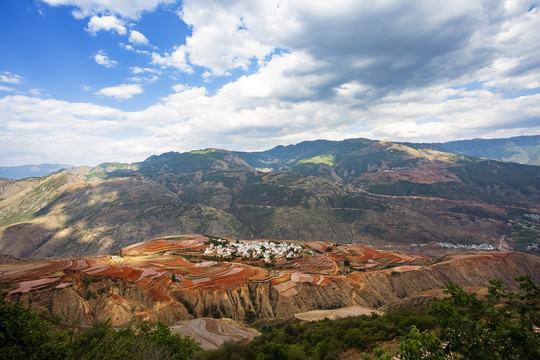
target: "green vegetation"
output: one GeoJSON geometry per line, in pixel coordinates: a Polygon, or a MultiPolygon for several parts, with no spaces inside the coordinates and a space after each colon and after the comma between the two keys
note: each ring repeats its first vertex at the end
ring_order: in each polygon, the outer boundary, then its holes
{"type": "Polygon", "coordinates": [[[539,242],[540,236],[540,224],[536,223],[522,219],[514,223],[514,230],[511,235],[515,242],[515,246],[516,250],[523,251],[527,251],[527,247],[534,244],[539,242]]]}
{"type": "Polygon", "coordinates": [[[185,153],[166,153],[159,156],[153,156],[139,164],[139,171],[144,174],[151,175],[168,173],[169,174],[180,174],[203,170],[204,171],[212,170],[216,164],[222,164],[217,167],[221,168],[225,165],[229,170],[242,169],[246,166],[230,157],[234,154],[225,150],[213,149],[207,149],[205,150],[196,151],[185,153]]]}
{"type": "Polygon", "coordinates": [[[432,328],[434,323],[432,319],[424,313],[416,313],[404,310],[390,313],[382,316],[376,315],[344,318],[331,321],[327,319],[315,322],[302,323],[296,319],[265,321],[255,321],[254,326],[257,326],[262,335],[245,345],[233,344],[227,344],[220,349],[201,352],[195,355],[194,359],[255,359],[259,360],[296,359],[335,359],[343,352],[349,349],[369,350],[378,342],[393,339],[416,323],[421,329],[432,328]]]}
{"type": "Polygon", "coordinates": [[[515,278],[519,285],[521,292],[514,292],[503,289],[501,280],[490,280],[489,294],[486,300],[480,298],[475,294],[469,294],[456,284],[449,284],[445,292],[451,296],[441,300],[435,299],[433,303],[431,313],[436,317],[440,338],[449,342],[447,350],[460,354],[464,359],[540,359],[540,333],[534,330],[540,326],[540,286],[534,283],[530,276],[519,276],[515,278]]]}
{"type": "Polygon", "coordinates": [[[519,137],[496,139],[478,139],[454,141],[444,143],[426,144],[408,144],[416,148],[424,147],[471,156],[488,158],[523,163],[527,163],[531,165],[540,165],[540,136],[521,136],[519,137]]]}
{"type": "Polygon", "coordinates": [[[9,304],[0,298],[0,359],[40,359],[66,359],[70,360],[119,359],[132,359],[137,360],[150,359],[185,360],[190,359],[199,348],[198,344],[188,337],[182,337],[176,334],[172,334],[167,326],[163,323],[151,324],[147,322],[143,322],[136,326],[132,325],[116,330],[108,323],[97,325],[89,329],[80,331],[60,329],[36,313],[28,310],[17,304],[9,304]]]}
{"type": "Polygon", "coordinates": [[[334,155],[328,154],[326,155],[321,155],[317,156],[307,159],[302,159],[298,161],[298,164],[308,163],[319,164],[326,164],[333,165],[333,163],[335,159],[334,155]]]}
{"type": "Polygon", "coordinates": [[[206,148],[208,149],[200,150],[195,150],[189,152],[192,154],[206,154],[217,151],[213,148],[206,148]]]}
{"type": "Polygon", "coordinates": [[[103,180],[107,178],[107,173],[105,172],[96,172],[85,176],[86,181],[89,182],[95,179],[96,180],[103,180]]]}
{"type": "Polygon", "coordinates": [[[409,360],[478,359],[540,359],[540,333],[534,331],[540,324],[540,287],[533,282],[529,276],[520,276],[516,278],[521,292],[514,292],[503,289],[501,281],[490,281],[489,294],[485,299],[479,298],[476,293],[467,293],[460,286],[450,283],[446,292],[450,296],[440,300],[435,299],[428,312],[395,311],[382,315],[362,316],[302,323],[295,319],[253,322],[263,334],[247,344],[226,344],[220,349],[195,353],[194,360],[241,359],[271,360],[278,359],[336,359],[347,350],[355,349],[358,358],[370,359],[372,357],[360,353],[372,353],[378,360],[390,360],[395,354],[409,360]],[[398,350],[392,351],[386,349],[382,344],[398,337],[402,340],[398,350]],[[448,343],[444,349],[443,342],[448,343]]]}
{"type": "Polygon", "coordinates": [[[206,241],[205,240],[204,245],[212,245],[217,246],[222,245],[222,246],[227,244],[227,242],[226,240],[222,240],[216,237],[205,235],[210,239],[206,241]]]}
{"type": "MultiPolygon", "coordinates": [[[[168,327],[162,323],[150,324],[146,322],[115,330],[108,323],[97,325],[90,329],[78,331],[60,329],[39,315],[20,306],[0,301],[0,359],[189,359],[204,360],[241,359],[269,360],[338,359],[345,351],[352,351],[358,358],[369,359],[368,352],[380,360],[389,360],[394,354],[410,360],[429,359],[433,360],[454,359],[540,359],[540,333],[536,331],[540,324],[540,287],[528,276],[518,276],[516,280],[521,291],[515,292],[503,288],[500,280],[490,281],[487,297],[481,298],[475,293],[467,293],[460,286],[450,283],[445,292],[449,296],[442,299],[434,299],[428,311],[395,310],[383,315],[362,316],[312,322],[302,322],[296,319],[256,320],[256,313],[250,312],[249,320],[262,334],[249,343],[227,343],[219,349],[203,351],[189,338],[171,334],[168,327]],[[389,350],[384,346],[396,338],[402,339],[398,350],[389,350]]],[[[214,304],[204,308],[205,315],[219,316],[220,310],[214,304]]]]}
{"type": "Polygon", "coordinates": [[[83,277],[81,280],[84,286],[86,287],[90,285],[91,283],[99,281],[98,280],[98,279],[94,277],[83,277]]]}
{"type": "Polygon", "coordinates": [[[236,202],[240,205],[275,206],[286,206],[290,207],[295,206],[299,206],[308,194],[305,189],[289,187],[279,184],[258,182],[247,185],[238,195],[236,202]]]}
{"type": "Polygon", "coordinates": [[[63,192],[60,191],[60,188],[67,184],[67,179],[66,175],[52,175],[44,178],[44,180],[37,185],[25,191],[25,196],[20,200],[3,209],[5,218],[0,219],[0,227],[31,220],[40,215],[39,211],[63,196],[63,192]]]}

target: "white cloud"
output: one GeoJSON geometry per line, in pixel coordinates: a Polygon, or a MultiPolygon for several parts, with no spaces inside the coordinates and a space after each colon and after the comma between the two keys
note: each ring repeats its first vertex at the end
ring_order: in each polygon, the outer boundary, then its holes
{"type": "Polygon", "coordinates": [[[193,68],[188,64],[187,55],[187,51],[185,46],[181,45],[176,47],[174,52],[170,54],[166,53],[162,56],[156,53],[152,53],[152,64],[159,65],[163,68],[170,67],[174,67],[186,73],[194,73],[193,68]]]}
{"type": "MultiPolygon", "coordinates": [[[[395,0],[376,3],[342,0],[335,3],[320,1],[268,1],[262,2],[209,0],[205,1],[185,0],[179,15],[192,29],[192,35],[178,40],[186,43],[177,46],[173,52],[152,54],[153,63],[165,67],[173,67],[185,72],[193,72],[194,67],[205,68],[201,76],[207,81],[213,76],[227,76],[234,69],[247,69],[254,65],[260,66],[279,48],[295,54],[304,54],[323,65],[317,71],[327,73],[327,84],[316,89],[316,96],[329,96],[336,86],[354,82],[377,89],[370,96],[380,96],[389,91],[436,84],[456,80],[456,84],[491,65],[504,53],[519,64],[510,71],[525,72],[525,64],[538,69],[540,56],[538,47],[540,19],[536,8],[528,12],[529,4],[524,1],[509,1],[497,3],[463,0],[442,4],[436,1],[426,1],[408,4],[395,0]]],[[[507,88],[521,86],[503,81],[493,83],[507,88]]],[[[491,72],[489,78],[481,81],[494,81],[495,72],[491,72]]],[[[537,74],[533,73],[519,82],[524,82],[537,74]]]]}
{"type": "Polygon", "coordinates": [[[151,74],[162,74],[162,72],[156,69],[150,68],[143,68],[136,66],[130,68],[134,74],[150,73],[151,74]]]}
{"type": "Polygon", "coordinates": [[[27,92],[31,95],[34,96],[39,96],[43,94],[44,92],[44,90],[42,89],[31,89],[27,92]]]}
{"type": "Polygon", "coordinates": [[[0,85],[0,91],[7,91],[9,92],[17,90],[11,87],[0,85]]]}
{"type": "Polygon", "coordinates": [[[94,59],[98,64],[108,68],[110,68],[115,66],[119,63],[116,61],[108,58],[108,57],[103,50],[99,50],[94,56],[94,59]]]}
{"type": "Polygon", "coordinates": [[[98,95],[102,95],[115,98],[119,100],[127,99],[139,94],[143,93],[143,87],[139,84],[121,84],[121,85],[103,88],[94,94],[98,95]]]}
{"type": "Polygon", "coordinates": [[[142,45],[148,45],[149,43],[148,39],[141,33],[140,32],[135,30],[131,30],[130,33],[129,41],[132,43],[142,45]]]}
{"type": "Polygon", "coordinates": [[[0,82],[11,84],[20,84],[22,81],[22,77],[15,74],[13,74],[10,72],[2,72],[4,73],[0,73],[0,82]]]}
{"type": "Polygon", "coordinates": [[[146,76],[137,76],[131,77],[128,79],[130,82],[137,83],[151,84],[159,80],[159,77],[156,75],[150,75],[146,76]]]}
{"type": "MultiPolygon", "coordinates": [[[[540,95],[532,95],[509,99],[488,90],[451,89],[444,86],[437,86],[389,94],[375,101],[365,108],[357,108],[337,94],[338,101],[289,100],[287,95],[281,99],[277,96],[283,83],[288,81],[287,71],[296,64],[292,59],[275,57],[258,73],[250,76],[258,77],[261,85],[265,90],[255,94],[249,94],[249,75],[211,96],[205,88],[179,84],[174,86],[174,92],[156,104],[141,111],[129,112],[94,105],[16,96],[8,96],[0,100],[0,112],[5,120],[0,126],[0,150],[8,157],[12,150],[25,148],[38,159],[42,159],[44,147],[52,160],[81,164],[94,164],[101,161],[139,161],[150,155],[172,150],[185,151],[197,148],[216,147],[237,150],[263,150],[279,144],[287,144],[320,138],[337,139],[360,137],[387,140],[420,141],[442,141],[478,137],[513,136],[540,132],[537,120],[540,116],[540,95]],[[55,137],[52,146],[44,146],[55,137]]],[[[344,97],[349,98],[366,91],[359,84],[352,84],[346,87],[344,97]]],[[[112,87],[107,96],[127,96],[123,87],[112,87]]]]}
{"type": "Polygon", "coordinates": [[[139,83],[150,84],[156,82],[160,77],[158,76],[162,75],[162,72],[156,69],[150,68],[142,68],[137,66],[130,68],[133,74],[137,75],[130,78],[128,80],[134,83],[139,83]]]}
{"type": "Polygon", "coordinates": [[[149,51],[145,50],[138,49],[133,46],[130,44],[120,43],[119,45],[125,49],[132,52],[139,54],[142,54],[151,56],[151,54],[149,51]]]}
{"type": "Polygon", "coordinates": [[[90,33],[95,34],[100,31],[114,31],[121,35],[125,35],[127,31],[124,20],[119,19],[113,15],[105,15],[99,16],[95,15],[90,18],[87,29],[90,33]]]}
{"type": "Polygon", "coordinates": [[[52,6],[66,5],[78,8],[73,13],[74,16],[80,19],[98,13],[113,13],[128,18],[137,19],[142,12],[149,12],[155,9],[158,5],[172,3],[176,2],[176,0],[42,0],[52,6]]]}
{"type": "MultiPolygon", "coordinates": [[[[7,154],[13,149],[24,149],[39,155],[46,147],[55,161],[79,164],[82,160],[63,159],[65,155],[95,161],[113,160],[128,161],[140,160],[153,153],[209,147],[243,150],[265,149],[277,145],[321,138],[336,139],[359,137],[387,140],[418,141],[444,141],[468,138],[540,134],[540,96],[536,90],[540,84],[540,16],[537,9],[528,10],[530,4],[523,1],[490,2],[463,0],[447,3],[428,1],[410,3],[394,0],[380,2],[336,1],[249,1],[185,0],[180,16],[192,28],[192,35],[180,39],[172,52],[163,53],[153,50],[152,63],[157,67],[171,67],[187,73],[198,73],[206,81],[248,68],[243,75],[212,91],[185,83],[189,77],[180,78],[169,94],[144,110],[129,112],[87,104],[72,104],[60,101],[8,96],[0,99],[0,113],[5,121],[0,122],[0,151],[7,154]],[[44,140],[51,141],[53,132],[57,140],[52,148],[44,146],[44,140]],[[80,132],[73,127],[82,124],[80,132]]],[[[143,85],[153,81],[165,71],[141,66],[132,68],[132,83],[100,89],[96,94],[124,99],[143,93],[143,85]]],[[[128,13],[108,9],[101,15],[114,17],[95,25],[94,29],[128,33],[133,26],[120,19],[128,13]]],[[[93,7],[98,1],[76,2],[101,21],[93,7]]],[[[121,44],[129,51],[143,52],[129,44],[121,44]]],[[[133,8],[143,9],[138,1],[133,8]]]]}

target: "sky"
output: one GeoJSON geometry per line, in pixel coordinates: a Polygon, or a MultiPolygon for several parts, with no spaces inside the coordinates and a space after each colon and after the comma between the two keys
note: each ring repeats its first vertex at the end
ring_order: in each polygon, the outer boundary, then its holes
{"type": "Polygon", "coordinates": [[[212,148],[253,151],[318,139],[340,140],[359,137],[388,141],[439,142],[476,138],[495,138],[540,134],[540,15],[537,0],[456,0],[452,1],[428,0],[409,1],[397,0],[323,0],[1,0],[0,9],[0,166],[48,163],[95,165],[107,161],[134,162],[162,152],[212,148]]]}

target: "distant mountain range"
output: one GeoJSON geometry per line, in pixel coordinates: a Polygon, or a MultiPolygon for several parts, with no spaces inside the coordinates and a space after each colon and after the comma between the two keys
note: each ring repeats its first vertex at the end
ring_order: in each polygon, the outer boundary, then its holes
{"type": "MultiPolygon", "coordinates": [[[[402,143],[414,148],[425,148],[469,156],[493,159],[532,165],[540,165],[540,135],[495,139],[478,139],[454,141],[442,143],[402,143]]],[[[302,142],[296,145],[278,146],[270,150],[259,152],[235,152],[244,159],[255,164],[268,164],[264,159],[275,157],[281,158],[287,157],[287,153],[300,151],[307,152],[323,152],[341,143],[337,141],[319,140],[302,142]]],[[[38,177],[47,175],[59,170],[73,167],[73,165],[59,164],[42,164],[38,165],[27,165],[8,167],[0,167],[0,178],[11,179],[20,179],[30,177],[38,177]]],[[[283,167],[284,163],[277,163],[268,165],[274,170],[283,167]]],[[[160,158],[168,156],[164,153],[160,158]]],[[[175,153],[171,152],[169,156],[175,153]]]]}
{"type": "Polygon", "coordinates": [[[47,175],[59,170],[68,168],[73,167],[72,165],[60,164],[40,164],[38,165],[27,165],[7,167],[0,167],[0,178],[11,179],[19,179],[31,177],[39,177],[47,175]]]}
{"type": "Polygon", "coordinates": [[[535,136],[526,136],[498,139],[478,139],[455,141],[443,143],[410,144],[415,147],[425,147],[437,150],[470,156],[495,159],[505,161],[516,162],[521,164],[540,165],[540,135],[535,136]]]}
{"type": "MultiPolygon", "coordinates": [[[[107,163],[98,166],[67,169],[46,177],[15,180],[0,180],[0,254],[19,256],[72,256],[111,253],[131,244],[151,238],[179,234],[194,233],[243,239],[260,238],[302,240],[321,240],[342,243],[359,242],[370,245],[408,248],[413,244],[440,243],[470,245],[486,244],[499,249],[534,250],[540,240],[540,166],[481,159],[432,149],[436,145],[396,143],[363,139],[349,139],[342,141],[311,141],[289,146],[279,146],[264,152],[234,152],[218,149],[199,150],[183,153],[172,152],[153,156],[137,164],[107,163]]],[[[520,149],[532,149],[535,145],[520,145],[520,149]]]]}

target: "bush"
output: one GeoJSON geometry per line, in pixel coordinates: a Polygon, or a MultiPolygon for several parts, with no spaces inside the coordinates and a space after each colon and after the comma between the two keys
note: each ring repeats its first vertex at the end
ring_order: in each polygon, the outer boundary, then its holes
{"type": "Polygon", "coordinates": [[[28,310],[17,304],[10,304],[1,299],[0,300],[0,359],[42,359],[67,358],[70,353],[69,345],[70,341],[70,333],[56,329],[48,322],[36,313],[28,310]]]}
{"type": "Polygon", "coordinates": [[[97,325],[89,329],[77,333],[56,328],[50,322],[34,312],[24,308],[17,304],[9,304],[0,298],[0,359],[67,359],[80,360],[121,359],[144,360],[162,359],[167,360],[189,360],[198,349],[199,345],[189,338],[170,333],[169,327],[163,323],[151,324],[144,322],[136,326],[131,325],[115,331],[109,323],[97,325]]]}

